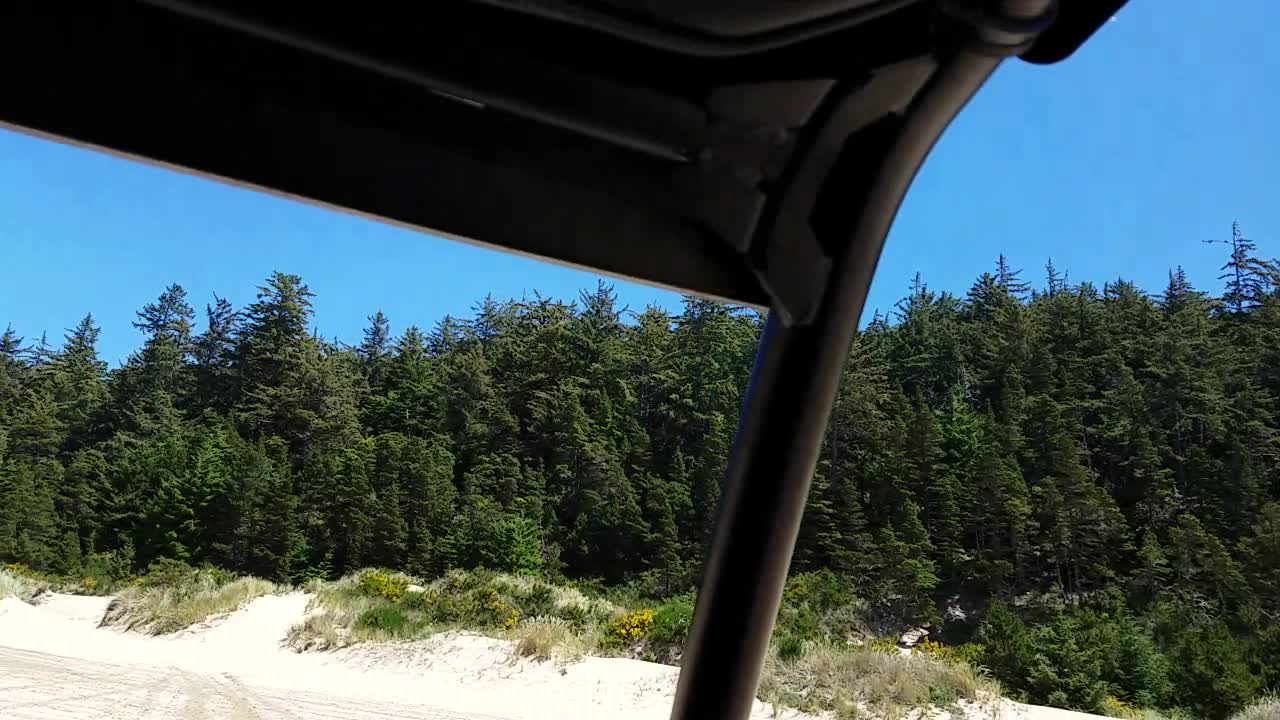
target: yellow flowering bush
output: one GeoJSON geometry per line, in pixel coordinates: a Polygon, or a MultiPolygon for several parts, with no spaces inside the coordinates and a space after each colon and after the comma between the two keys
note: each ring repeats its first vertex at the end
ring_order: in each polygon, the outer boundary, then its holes
{"type": "Polygon", "coordinates": [[[607,633],[610,638],[625,643],[637,641],[647,636],[653,631],[655,622],[655,611],[649,607],[625,613],[609,622],[607,633]]]}
{"type": "Polygon", "coordinates": [[[937,656],[943,655],[945,648],[943,643],[930,639],[926,637],[921,640],[914,646],[913,651],[919,653],[937,656]]]}
{"type": "Polygon", "coordinates": [[[891,653],[896,653],[898,646],[896,637],[890,636],[881,636],[873,639],[863,645],[864,649],[876,652],[891,653]]]}
{"type": "Polygon", "coordinates": [[[913,652],[926,654],[949,664],[960,664],[974,666],[980,666],[984,648],[980,644],[968,643],[952,646],[945,645],[941,642],[926,638],[921,640],[913,649],[913,652]]]}
{"type": "Polygon", "coordinates": [[[361,592],[366,595],[373,597],[379,597],[394,602],[398,601],[405,595],[409,583],[407,578],[390,574],[379,570],[370,570],[365,572],[360,576],[358,585],[361,592]]]}
{"type": "Polygon", "coordinates": [[[16,576],[35,578],[39,576],[39,573],[20,563],[9,563],[4,565],[4,569],[16,576]]]}
{"type": "Polygon", "coordinates": [[[1109,695],[1105,702],[1108,710],[1115,710],[1125,714],[1129,714],[1136,713],[1139,709],[1131,703],[1117,697],[1109,695]]]}

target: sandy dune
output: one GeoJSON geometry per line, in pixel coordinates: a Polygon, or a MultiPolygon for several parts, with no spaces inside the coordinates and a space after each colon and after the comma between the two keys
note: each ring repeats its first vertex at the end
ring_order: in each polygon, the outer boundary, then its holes
{"type": "MultiPolygon", "coordinates": [[[[0,599],[0,718],[55,720],[66,718],[213,720],[300,720],[350,718],[420,718],[432,720],[547,720],[558,719],[659,720],[668,717],[679,669],[626,659],[590,658],[568,665],[512,658],[510,642],[468,634],[446,633],[424,641],[394,645],[358,646],[330,653],[295,653],[281,646],[289,627],[303,618],[310,597],[296,593],[257,599],[236,613],[168,637],[151,637],[96,626],[110,599],[52,594],[36,607],[12,598],[0,599]]],[[[1008,720],[1086,720],[1096,716],[1004,702],[997,715],[1008,720]]],[[[811,720],[809,716],[756,703],[752,719],[781,718],[811,720]]]]}
{"type": "MultiPolygon", "coordinates": [[[[52,594],[36,607],[11,598],[0,599],[0,718],[162,718],[224,720],[291,718],[432,718],[532,720],[606,718],[613,720],[657,720],[668,715],[678,669],[630,660],[590,658],[568,666],[513,659],[507,641],[450,632],[425,641],[389,646],[356,647],[331,653],[297,654],[280,646],[290,626],[303,617],[310,596],[299,594],[259,598],[237,613],[169,637],[150,637],[96,626],[109,600],[52,594]]],[[[774,717],[770,707],[759,703],[757,718],[774,717]]]]}

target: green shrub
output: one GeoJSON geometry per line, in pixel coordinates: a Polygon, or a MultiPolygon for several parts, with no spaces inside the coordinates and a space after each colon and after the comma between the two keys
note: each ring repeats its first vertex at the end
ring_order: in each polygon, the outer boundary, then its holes
{"type": "Polygon", "coordinates": [[[1246,707],[1260,690],[1260,679],[1252,672],[1241,645],[1224,624],[1215,622],[1204,626],[1186,629],[1169,651],[1174,681],[1176,705],[1192,711],[1197,717],[1218,720],[1246,707]]]}
{"type": "Polygon", "coordinates": [[[1153,639],[1128,613],[1122,603],[1105,597],[1093,607],[1070,608],[1047,612],[1041,624],[1029,628],[1005,604],[995,604],[977,634],[983,646],[979,660],[1012,692],[1033,702],[1092,712],[1104,711],[1110,696],[1137,707],[1165,707],[1171,700],[1170,666],[1168,661],[1157,649],[1153,639]]]}
{"type": "Polygon", "coordinates": [[[469,618],[469,598],[465,596],[452,595],[440,593],[423,593],[424,612],[431,621],[438,624],[445,625],[468,622],[469,618]]]}
{"type": "MultiPolygon", "coordinates": [[[[1193,717],[1181,710],[1159,711],[1148,708],[1139,707],[1121,699],[1110,696],[1105,702],[1104,713],[1107,717],[1120,718],[1124,720],[1202,720],[1193,717]]],[[[1237,717],[1232,720],[1239,720],[1237,717]]]]}
{"type": "Polygon", "coordinates": [[[1026,665],[1026,687],[1033,700],[1057,707],[1093,713],[1100,712],[1104,707],[1108,692],[1102,676],[1102,651],[1084,634],[1079,632],[1073,624],[1056,623],[1035,628],[1034,632],[1036,652],[1026,665]]]}
{"type": "Polygon", "coordinates": [[[197,570],[183,561],[162,557],[155,560],[149,565],[145,573],[140,580],[142,586],[155,588],[170,587],[177,587],[189,584],[194,581],[197,570]]]}
{"type": "Polygon", "coordinates": [[[481,587],[471,593],[470,601],[466,606],[466,617],[461,619],[468,620],[482,627],[498,627],[509,630],[514,628],[518,622],[520,615],[519,610],[508,602],[492,587],[481,587]]]}
{"type": "Polygon", "coordinates": [[[600,589],[602,593],[614,600],[623,600],[625,604],[638,604],[642,599],[647,600],[658,599],[665,600],[690,591],[694,584],[689,576],[685,563],[673,556],[663,567],[647,570],[627,580],[623,585],[600,589]]]}
{"type": "Polygon", "coordinates": [[[401,606],[407,609],[420,612],[430,612],[433,606],[440,600],[440,593],[430,590],[425,590],[418,592],[405,592],[398,601],[401,606]]]}
{"type": "Polygon", "coordinates": [[[784,602],[793,605],[807,605],[817,610],[862,604],[854,592],[852,583],[825,568],[820,570],[796,574],[788,578],[784,591],[784,602]]]}
{"type": "Polygon", "coordinates": [[[1104,663],[1104,676],[1110,684],[1112,693],[1139,707],[1165,707],[1171,702],[1173,689],[1171,677],[1172,670],[1166,657],[1158,650],[1152,637],[1130,618],[1124,617],[1117,625],[1117,632],[1108,645],[1104,663]]]}
{"type": "Polygon", "coordinates": [[[774,632],[791,635],[816,642],[826,642],[827,638],[822,635],[820,628],[819,617],[812,607],[806,604],[798,605],[784,605],[780,612],[774,632]]]}
{"type": "Polygon", "coordinates": [[[91,554],[84,564],[84,570],[78,577],[72,578],[62,585],[61,591],[81,595],[111,595],[126,587],[140,583],[140,578],[129,573],[126,566],[112,552],[104,554],[91,554]],[[101,559],[101,555],[108,556],[101,559]]]}
{"type": "Polygon", "coordinates": [[[392,635],[397,635],[402,633],[406,625],[404,613],[399,608],[392,606],[379,606],[367,610],[359,616],[356,624],[359,628],[382,631],[392,635]]]}
{"type": "Polygon", "coordinates": [[[98,586],[126,580],[133,574],[133,567],[134,553],[131,545],[120,549],[102,552],[90,553],[84,558],[82,576],[95,578],[98,586]]]}
{"type": "Polygon", "coordinates": [[[955,687],[943,685],[932,685],[928,687],[928,704],[933,706],[946,707],[953,705],[961,699],[959,692],[955,687]]]}
{"type": "Polygon", "coordinates": [[[805,648],[805,641],[802,637],[789,633],[783,633],[776,636],[774,640],[775,650],[778,658],[785,662],[796,660],[804,654],[805,648]]]}
{"type": "Polygon", "coordinates": [[[986,619],[979,628],[978,637],[983,646],[982,664],[1009,689],[1025,697],[1025,692],[1028,664],[1035,655],[1035,649],[1030,632],[1020,618],[1005,603],[997,602],[992,605],[986,619]]]}
{"type": "Polygon", "coordinates": [[[552,587],[544,583],[539,582],[534,584],[528,591],[516,597],[515,599],[523,615],[527,617],[534,617],[553,616],[556,612],[555,592],[552,587]]]}
{"type": "Polygon", "coordinates": [[[854,594],[852,583],[828,570],[800,573],[788,578],[776,625],[778,630],[818,644],[844,645],[851,637],[865,634],[867,604],[854,594]]]}
{"type": "Polygon", "coordinates": [[[674,597],[660,605],[655,609],[652,635],[654,640],[675,645],[683,645],[687,639],[693,621],[695,604],[693,594],[687,594],[674,597]]]}
{"type": "Polygon", "coordinates": [[[598,578],[577,578],[566,581],[565,586],[567,588],[578,591],[587,596],[594,597],[602,597],[612,590],[616,591],[616,588],[611,588],[607,587],[602,579],[598,578]]]}
{"type": "Polygon", "coordinates": [[[452,594],[463,594],[481,587],[493,585],[499,576],[494,572],[481,567],[471,571],[453,570],[446,574],[443,580],[443,591],[452,594]]]}
{"type": "Polygon", "coordinates": [[[587,629],[591,624],[593,619],[589,610],[586,606],[574,603],[560,607],[556,614],[559,617],[569,623],[577,632],[581,632],[587,629]]]}

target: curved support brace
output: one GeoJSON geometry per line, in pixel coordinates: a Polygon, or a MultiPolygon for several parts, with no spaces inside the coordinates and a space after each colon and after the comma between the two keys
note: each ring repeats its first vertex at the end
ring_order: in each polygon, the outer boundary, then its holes
{"type": "Polygon", "coordinates": [[[686,649],[671,719],[676,720],[712,718],[745,719],[750,713],[834,396],[886,234],[913,178],[940,134],[1001,62],[978,46],[965,47],[942,63],[904,115],[902,125],[873,175],[861,212],[833,256],[829,281],[809,324],[789,325],[771,313],[762,338],[724,485],[715,533],[704,571],[694,622],[686,649]]]}

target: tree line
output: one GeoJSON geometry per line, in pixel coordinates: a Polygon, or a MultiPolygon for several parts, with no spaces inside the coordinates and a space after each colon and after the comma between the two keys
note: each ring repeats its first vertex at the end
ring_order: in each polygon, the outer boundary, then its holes
{"type": "MultiPolygon", "coordinates": [[[[680,592],[695,584],[763,318],[757,312],[690,297],[675,315],[655,306],[633,313],[603,282],[571,303],[542,297],[478,303],[471,319],[445,317],[428,331],[411,326],[396,334],[382,311],[372,315],[359,343],[351,346],[313,333],[312,294],[300,277],[276,271],[242,309],[215,295],[200,324],[183,288],[173,284],[136,313],[143,343],[120,367],[109,369],[96,353],[98,328],[88,315],[55,347],[44,337],[29,343],[10,327],[0,339],[0,558],[63,574],[144,568],[159,557],[209,564],[279,580],[331,577],[374,564],[431,576],[452,567],[488,567],[615,583],[644,581],[660,592],[680,592]]],[[[795,570],[827,568],[852,581],[881,614],[907,620],[939,619],[951,606],[1052,597],[1069,606],[1117,592],[1153,635],[1178,625],[1226,634],[1258,688],[1269,681],[1253,647],[1280,614],[1280,269],[1235,229],[1220,297],[1193,287],[1180,267],[1157,293],[1125,281],[1071,282],[1050,263],[1035,289],[1002,257],[963,294],[934,291],[918,276],[890,315],[877,315],[852,342],[794,558],[795,570]]]]}

